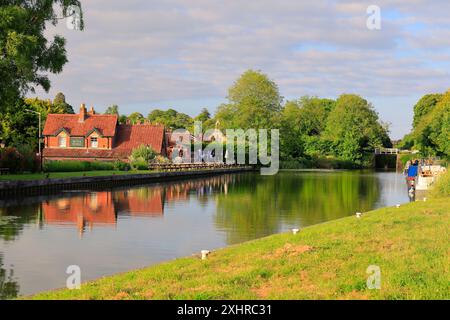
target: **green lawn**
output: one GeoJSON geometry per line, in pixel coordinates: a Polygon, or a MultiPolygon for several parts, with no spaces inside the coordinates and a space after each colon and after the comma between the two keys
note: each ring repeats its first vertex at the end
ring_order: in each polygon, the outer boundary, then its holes
{"type": "Polygon", "coordinates": [[[139,270],[100,279],[83,285],[81,290],[61,290],[35,295],[33,299],[450,299],[450,261],[449,256],[450,240],[450,197],[426,202],[418,202],[395,208],[386,208],[363,214],[362,218],[350,217],[303,229],[299,234],[280,234],[215,251],[204,262],[197,257],[184,258],[139,270]],[[366,270],[371,264],[381,268],[381,290],[369,290],[366,285],[367,277],[366,270]]]}
{"type": "MultiPolygon", "coordinates": [[[[153,171],[127,171],[129,172],[123,171],[87,171],[83,172],[61,172],[49,173],[49,179],[56,178],[66,178],[88,176],[86,177],[101,176],[117,175],[132,174],[139,174],[150,173],[153,171]]],[[[0,175],[0,180],[34,180],[45,179],[47,174],[37,173],[32,173],[28,174],[16,174],[0,175]]]]}

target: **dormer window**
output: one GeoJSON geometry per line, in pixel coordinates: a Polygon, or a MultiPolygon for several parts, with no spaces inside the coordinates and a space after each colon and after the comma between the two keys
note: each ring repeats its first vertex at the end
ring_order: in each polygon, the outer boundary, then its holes
{"type": "Polygon", "coordinates": [[[62,136],[58,137],[58,146],[61,148],[65,148],[66,146],[66,138],[65,136],[62,136]]]}
{"type": "Polygon", "coordinates": [[[91,144],[91,148],[98,148],[98,138],[96,137],[92,137],[90,138],[91,144]]]}

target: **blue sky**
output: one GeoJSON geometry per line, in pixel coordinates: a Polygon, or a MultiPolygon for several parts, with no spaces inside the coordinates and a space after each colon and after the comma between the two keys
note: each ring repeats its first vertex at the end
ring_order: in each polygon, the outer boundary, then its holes
{"type": "Polygon", "coordinates": [[[122,113],[140,112],[146,115],[155,108],[167,109],[171,107],[194,116],[205,106],[213,113],[219,104],[226,101],[227,90],[241,73],[248,69],[261,70],[278,84],[282,95],[287,99],[294,99],[306,95],[335,98],[344,93],[357,93],[372,102],[382,120],[391,124],[392,138],[399,138],[409,131],[412,118],[412,107],[422,95],[432,92],[443,92],[450,88],[450,0],[375,0],[367,1],[345,0],[341,1],[323,0],[309,1],[275,0],[224,1],[206,0],[164,0],[142,1],[97,0],[82,1],[86,28],[81,32],[67,29],[64,22],[47,30],[48,35],[61,34],[66,37],[69,62],[61,74],[51,76],[52,88],[48,94],[38,90],[37,96],[50,98],[60,91],[64,92],[69,103],[77,107],[83,102],[101,111],[111,104],[118,104],[122,113]],[[369,30],[366,26],[367,15],[366,10],[369,5],[378,5],[381,10],[381,30],[369,30]]]}

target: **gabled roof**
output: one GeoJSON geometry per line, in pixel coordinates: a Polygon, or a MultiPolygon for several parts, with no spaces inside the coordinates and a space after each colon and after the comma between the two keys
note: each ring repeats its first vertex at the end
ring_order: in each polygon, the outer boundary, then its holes
{"type": "Polygon", "coordinates": [[[51,136],[58,135],[61,131],[62,127],[71,136],[85,136],[95,130],[101,135],[107,137],[114,137],[118,119],[118,115],[108,115],[86,114],[84,122],[79,122],[79,114],[48,114],[43,133],[44,136],[51,136]]]}
{"type": "Polygon", "coordinates": [[[87,148],[83,149],[63,148],[45,148],[43,152],[44,157],[78,158],[90,158],[95,159],[99,158],[114,159],[125,159],[131,155],[133,149],[138,147],[141,145],[151,146],[157,153],[163,153],[165,134],[165,130],[163,126],[158,126],[142,124],[140,125],[118,125],[114,144],[112,150],[102,149],[95,149],[87,148]]]}
{"type": "Polygon", "coordinates": [[[150,145],[157,153],[161,153],[163,145],[164,139],[164,126],[158,126],[146,124],[141,124],[137,125],[119,125],[115,142],[114,149],[119,152],[124,151],[131,151],[141,145],[150,145]]]}

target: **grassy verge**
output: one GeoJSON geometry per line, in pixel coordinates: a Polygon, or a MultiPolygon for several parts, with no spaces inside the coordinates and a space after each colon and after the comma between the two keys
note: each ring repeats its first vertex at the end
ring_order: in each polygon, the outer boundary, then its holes
{"type": "Polygon", "coordinates": [[[395,208],[385,208],[364,214],[362,218],[350,217],[303,229],[299,234],[281,234],[215,251],[204,262],[197,257],[184,258],[144,269],[104,278],[84,284],[81,290],[61,290],[35,295],[33,299],[449,299],[449,255],[450,197],[426,202],[418,202],[395,208]],[[366,285],[367,277],[366,270],[371,264],[381,267],[381,290],[369,290],[366,285]]]}
{"type": "MultiPolygon", "coordinates": [[[[48,173],[48,179],[63,178],[82,177],[84,176],[88,177],[101,176],[118,175],[131,174],[140,174],[149,173],[153,171],[122,171],[114,170],[112,171],[97,171],[75,172],[56,172],[48,173]]],[[[16,174],[0,175],[0,180],[12,180],[10,181],[19,180],[32,180],[47,179],[47,173],[31,173],[29,174],[16,174]]]]}

